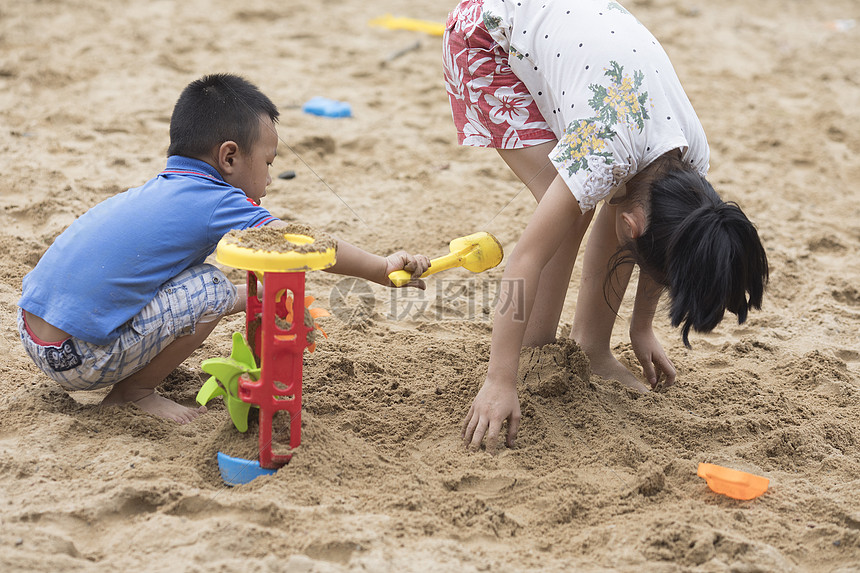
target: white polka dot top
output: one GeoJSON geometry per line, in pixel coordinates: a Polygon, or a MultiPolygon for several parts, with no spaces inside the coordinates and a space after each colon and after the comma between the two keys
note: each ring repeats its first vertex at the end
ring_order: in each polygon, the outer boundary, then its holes
{"type": "Polygon", "coordinates": [[[576,197],[583,212],[590,210],[601,200],[609,197],[636,173],[665,152],[680,147],[685,160],[704,176],[709,166],[709,149],[704,131],[665,52],[650,32],[619,3],[605,0],[483,0],[484,22],[491,35],[509,55],[510,68],[524,82],[559,141],[549,157],[576,197]]]}

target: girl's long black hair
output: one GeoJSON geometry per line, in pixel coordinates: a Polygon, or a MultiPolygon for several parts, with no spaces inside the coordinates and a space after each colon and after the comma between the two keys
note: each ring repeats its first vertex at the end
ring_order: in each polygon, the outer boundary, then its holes
{"type": "Polygon", "coordinates": [[[648,219],[646,231],[619,251],[612,266],[616,268],[626,262],[632,262],[668,290],[670,301],[670,319],[673,327],[681,326],[683,342],[689,348],[689,331],[709,332],[719,324],[727,310],[737,315],[739,324],[746,321],[749,309],[760,309],[765,288],[769,277],[767,257],[755,227],[736,203],[723,201],[705,178],[689,168],[675,167],[656,176],[649,186],[648,219]]]}

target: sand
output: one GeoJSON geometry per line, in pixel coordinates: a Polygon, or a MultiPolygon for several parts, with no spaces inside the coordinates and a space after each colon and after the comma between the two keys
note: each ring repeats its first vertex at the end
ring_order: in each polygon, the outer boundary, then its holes
{"type": "MultiPolygon", "coordinates": [[[[688,351],[662,311],[654,326],[680,373],[677,388],[642,397],[593,375],[578,348],[565,342],[524,353],[520,391],[524,417],[516,447],[494,456],[461,448],[458,428],[488,366],[492,302],[502,267],[477,276],[457,268],[429,280],[427,291],[393,291],[316,271],[307,275],[308,292],[334,316],[318,319],[328,335],[305,358],[302,444],[288,467],[248,484],[228,489],[219,478],[215,453],[254,442],[236,433],[219,398],[203,417],[182,428],[129,407],[98,408],[103,392],[63,392],[28,361],[17,338],[14,315],[22,279],[57,234],[95,203],[151,177],[164,166],[170,110],[183,86],[207,72],[242,72],[281,107],[281,144],[272,174],[294,169],[295,179],[275,179],[263,204],[282,219],[311,225],[381,255],[403,248],[437,257],[454,238],[484,229],[496,235],[510,254],[535,204],[493,151],[457,147],[442,80],[439,37],[373,27],[366,22],[387,13],[441,22],[454,3],[446,0],[203,1],[7,0],[0,5],[0,144],[5,165],[0,183],[0,334],[0,570],[7,571],[814,571],[860,571],[860,159],[860,30],[844,20],[860,17],[856,2],[635,0],[626,4],[663,42],[707,131],[712,148],[710,179],[727,200],[738,201],[758,226],[769,255],[772,279],[763,308],[740,327],[729,318],[710,335],[694,335],[688,351]],[[713,493],[696,474],[698,462],[711,462],[764,475],[772,484],[764,496],[744,503],[713,493]],[[299,105],[316,95],[351,103],[353,118],[331,120],[302,113],[299,105]]],[[[243,329],[242,317],[232,317],[164,383],[163,394],[189,405],[203,382],[202,359],[229,355],[231,333],[243,329]]],[[[626,333],[630,300],[622,308],[613,343],[617,353],[635,367],[626,333]]],[[[574,278],[560,331],[569,331],[578,281],[574,278]]]]}

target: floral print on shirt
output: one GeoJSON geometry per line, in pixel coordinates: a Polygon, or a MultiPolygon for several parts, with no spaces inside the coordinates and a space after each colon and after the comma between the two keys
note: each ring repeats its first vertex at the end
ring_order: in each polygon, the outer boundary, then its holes
{"type": "Polygon", "coordinates": [[[635,126],[641,134],[646,120],[650,119],[647,108],[648,92],[639,93],[645,75],[639,70],[634,71],[633,76],[625,75],[623,67],[613,60],[603,74],[611,81],[607,85],[591,84],[589,88],[593,94],[588,103],[596,116],[571,122],[566,129],[553,160],[561,168],[566,168],[571,176],[581,170],[593,170],[594,166],[602,163],[608,166],[614,162],[612,154],[605,150],[607,142],[613,140],[616,134],[615,128],[618,124],[632,128],[635,126]]]}

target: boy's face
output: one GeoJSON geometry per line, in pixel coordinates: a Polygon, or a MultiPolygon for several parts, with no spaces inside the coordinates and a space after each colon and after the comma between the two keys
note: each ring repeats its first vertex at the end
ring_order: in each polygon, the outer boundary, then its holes
{"type": "Polygon", "coordinates": [[[247,150],[236,155],[232,173],[224,177],[226,182],[242,190],[258,206],[266,193],[266,187],[272,182],[269,169],[277,154],[278,137],[275,125],[269,117],[261,117],[260,135],[251,150],[247,150]]]}

